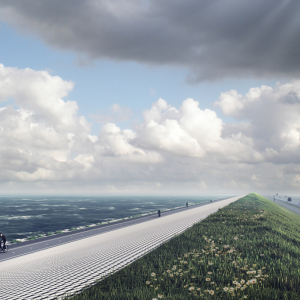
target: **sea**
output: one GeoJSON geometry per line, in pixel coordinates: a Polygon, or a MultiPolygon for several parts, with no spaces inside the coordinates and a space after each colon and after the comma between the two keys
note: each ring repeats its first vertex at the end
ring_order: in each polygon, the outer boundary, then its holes
{"type": "Polygon", "coordinates": [[[111,221],[118,219],[131,217],[162,210],[185,206],[187,201],[191,205],[211,200],[222,199],[235,196],[236,195],[218,194],[213,195],[111,195],[90,196],[84,195],[50,195],[28,195],[24,196],[14,195],[0,195],[0,230],[6,237],[8,241],[15,239],[22,240],[34,235],[44,235],[48,232],[62,231],[74,227],[78,227],[111,221]]]}

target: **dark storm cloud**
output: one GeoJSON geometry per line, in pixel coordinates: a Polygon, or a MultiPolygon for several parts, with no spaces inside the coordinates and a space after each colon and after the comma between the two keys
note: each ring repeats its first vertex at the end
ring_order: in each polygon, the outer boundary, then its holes
{"type": "Polygon", "coordinates": [[[126,60],[155,65],[171,65],[185,67],[190,70],[189,81],[196,82],[203,80],[210,80],[226,77],[249,76],[261,77],[286,76],[299,76],[300,64],[300,20],[299,16],[300,2],[296,0],[249,1],[237,0],[151,0],[147,1],[137,0],[122,1],[118,0],[42,0],[0,0],[0,17],[20,30],[36,34],[47,43],[58,48],[70,50],[85,55],[90,59],[109,58],[115,60],[126,60]]]}

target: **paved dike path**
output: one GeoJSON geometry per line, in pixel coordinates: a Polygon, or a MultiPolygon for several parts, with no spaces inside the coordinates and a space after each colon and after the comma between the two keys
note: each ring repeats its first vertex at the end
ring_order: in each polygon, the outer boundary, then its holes
{"type": "MultiPolygon", "coordinates": [[[[299,214],[300,214],[300,205],[295,204],[291,202],[284,201],[280,199],[275,197],[275,201],[274,204],[275,203],[291,210],[299,214]]],[[[273,197],[267,196],[263,196],[266,198],[272,201],[273,202],[273,197]]]]}
{"type": "Polygon", "coordinates": [[[159,219],[156,214],[105,226],[101,226],[40,239],[16,245],[11,245],[8,253],[0,253],[0,267],[1,299],[13,300],[54,299],[57,295],[60,299],[63,294],[76,292],[113,272],[118,270],[131,263],[156,248],[176,235],[183,232],[194,224],[202,220],[219,209],[245,196],[241,195],[235,197],[194,206],[162,213],[159,219]]]}

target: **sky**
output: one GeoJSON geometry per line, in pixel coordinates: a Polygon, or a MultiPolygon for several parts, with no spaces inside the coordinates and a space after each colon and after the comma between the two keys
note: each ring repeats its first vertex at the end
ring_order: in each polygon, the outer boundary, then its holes
{"type": "Polygon", "coordinates": [[[300,50],[299,1],[193,0],[126,0],[43,0],[0,0],[0,193],[56,193],[171,194],[246,193],[251,192],[297,194],[300,187],[300,50]]]}

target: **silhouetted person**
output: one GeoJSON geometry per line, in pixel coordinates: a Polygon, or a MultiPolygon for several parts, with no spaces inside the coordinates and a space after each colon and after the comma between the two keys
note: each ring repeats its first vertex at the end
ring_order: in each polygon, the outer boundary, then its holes
{"type": "Polygon", "coordinates": [[[6,237],[1,233],[0,232],[0,237],[3,243],[3,249],[6,249],[6,237]]]}
{"type": "Polygon", "coordinates": [[[160,210],[158,210],[158,217],[160,217],[160,210]]]}

